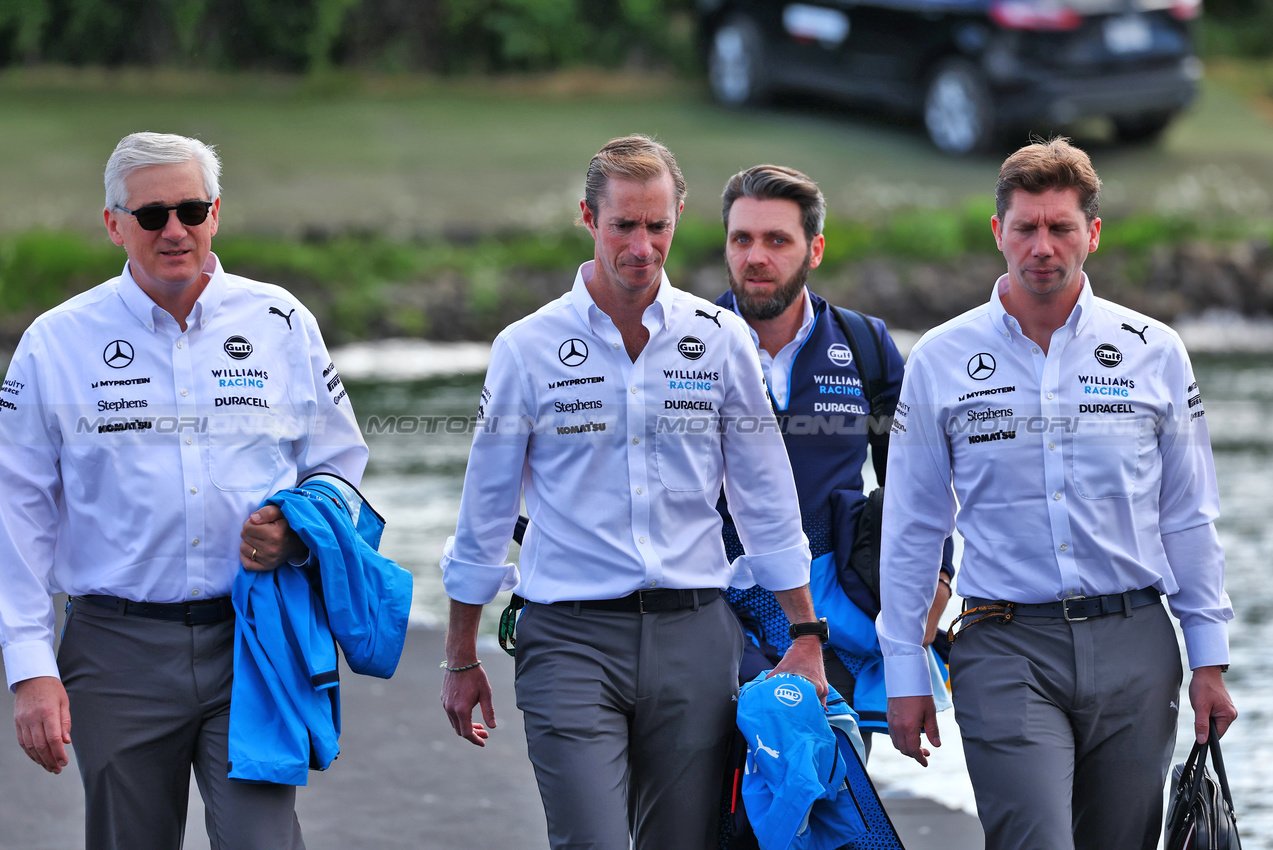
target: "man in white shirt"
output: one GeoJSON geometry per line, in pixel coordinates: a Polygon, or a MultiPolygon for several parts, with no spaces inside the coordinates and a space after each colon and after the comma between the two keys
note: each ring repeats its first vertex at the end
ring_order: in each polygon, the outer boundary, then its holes
{"type": "Polygon", "coordinates": [[[1183,630],[1192,676],[1189,691],[1197,740],[1205,740],[1212,719],[1222,735],[1237,714],[1220,675],[1228,663],[1227,622],[1234,615],[1223,587],[1223,553],[1214,528],[1218,497],[1202,399],[1181,339],[1166,325],[1094,296],[1082,264],[1100,241],[1099,180],[1086,154],[1061,139],[1025,146],[1001,166],[992,229],[1008,266],[987,303],[927,333],[912,351],[891,438],[890,481],[884,512],[880,638],[885,657],[890,735],[899,751],[927,765],[921,730],[934,747],[941,744],[919,643],[935,573],[932,554],[956,525],[966,541],[957,587],[967,603],[949,657],[954,703],[988,848],[1155,848],[1161,827],[1163,786],[1173,750],[1182,672],[1173,630],[1159,597],[1165,595],[1183,630]]]}
{"type": "Polygon", "coordinates": [[[723,768],[734,716],[741,634],[720,593],[738,569],[774,591],[791,621],[809,630],[788,652],[778,670],[804,675],[825,695],[820,642],[808,588],[809,560],[791,470],[764,389],[760,365],[742,320],[672,287],[662,271],[686,192],[672,153],[643,135],[608,142],[590,162],[580,218],[595,240],[594,259],[580,267],[571,292],[503,331],[495,341],[467,471],[456,537],[441,561],[451,606],[442,701],[457,733],[480,746],[495,723],[491,691],[475,651],[481,606],[513,586],[528,602],[518,624],[516,685],[553,847],[584,847],[700,850],[714,845],[723,768]],[[732,566],[725,556],[715,504],[723,482],[749,554],[732,566]],[[523,494],[530,518],[518,569],[504,563],[523,494]],[[472,709],[480,704],[486,726],[472,722],[472,709]]]}
{"type": "Polygon", "coordinates": [[[209,248],[219,222],[219,160],[198,139],[139,132],[122,139],[107,163],[105,222],[111,240],[128,252],[123,273],[40,316],[25,333],[9,366],[0,413],[0,635],[19,743],[34,762],[60,774],[72,739],[86,795],[86,847],[169,850],[182,842],[192,764],[204,801],[212,847],[302,848],[292,786],[235,783],[228,779],[227,744],[234,629],[229,593],[239,567],[265,571],[308,555],[275,506],[258,508],[263,497],[316,472],[331,472],[357,483],[368,453],[312,315],[284,289],[227,274],[209,248]],[[61,646],[55,658],[52,592],[71,595],[61,646]]]}

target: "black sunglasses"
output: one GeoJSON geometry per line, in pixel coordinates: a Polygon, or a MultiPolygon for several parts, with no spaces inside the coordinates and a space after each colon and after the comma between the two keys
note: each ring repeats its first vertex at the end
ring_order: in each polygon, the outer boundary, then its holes
{"type": "Polygon", "coordinates": [[[175,205],[147,205],[132,211],[116,204],[115,209],[133,215],[140,227],[148,231],[157,231],[163,229],[169,221],[169,211],[175,210],[179,221],[184,225],[192,227],[203,224],[214,202],[186,201],[175,205]]]}

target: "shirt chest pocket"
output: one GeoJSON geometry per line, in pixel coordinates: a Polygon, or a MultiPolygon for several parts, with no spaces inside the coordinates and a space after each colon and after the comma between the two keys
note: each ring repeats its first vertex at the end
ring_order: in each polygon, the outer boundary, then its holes
{"type": "Polygon", "coordinates": [[[1074,487],[1079,496],[1088,499],[1129,499],[1135,490],[1140,455],[1152,432],[1148,422],[1134,417],[1103,417],[1096,419],[1079,419],[1073,435],[1072,458],[1074,487]]]}
{"type": "Polygon", "coordinates": [[[708,481],[718,477],[720,449],[716,416],[703,416],[664,417],[660,419],[655,437],[655,460],[662,485],[669,491],[699,491],[705,489],[708,481]]]}
{"type": "Polygon", "coordinates": [[[211,417],[207,439],[209,450],[208,459],[210,480],[219,489],[225,491],[265,491],[275,480],[284,464],[279,442],[286,437],[280,430],[282,422],[274,417],[248,414],[220,414],[211,417]]]}

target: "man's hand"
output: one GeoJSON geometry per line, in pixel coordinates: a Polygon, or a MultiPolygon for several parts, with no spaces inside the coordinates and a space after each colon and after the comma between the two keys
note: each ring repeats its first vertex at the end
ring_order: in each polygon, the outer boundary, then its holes
{"type": "Polygon", "coordinates": [[[935,747],[941,746],[934,699],[931,695],[888,698],[887,706],[887,722],[892,743],[899,752],[914,759],[924,767],[928,766],[927,758],[931,752],[921,745],[920,730],[925,733],[930,743],[935,747]]]}
{"type": "Polygon", "coordinates": [[[778,665],[767,676],[781,673],[798,675],[813,683],[821,702],[825,704],[829,690],[824,668],[821,644],[817,637],[807,635],[796,638],[786,652],[778,665]]]}
{"type": "Polygon", "coordinates": [[[441,696],[441,701],[453,728],[458,735],[479,746],[484,746],[489,732],[482,724],[472,722],[472,709],[480,704],[483,718],[488,728],[495,728],[496,724],[490,684],[483,668],[479,666],[462,672],[444,672],[441,696]]]}
{"type": "Polygon", "coordinates": [[[267,571],[275,569],[290,560],[298,560],[306,555],[307,547],[290,527],[280,508],[272,503],[262,507],[252,514],[244,524],[241,532],[240,561],[244,568],[250,571],[267,571]]]}
{"type": "Polygon", "coordinates": [[[19,744],[28,757],[49,772],[59,774],[69,761],[65,746],[71,743],[69,701],[61,681],[55,677],[36,677],[19,682],[15,688],[14,720],[19,744]]]}
{"type": "Polygon", "coordinates": [[[1209,720],[1214,717],[1218,734],[1221,738],[1238,715],[1237,710],[1225,687],[1219,666],[1196,668],[1193,672],[1189,688],[1190,701],[1195,713],[1194,727],[1197,743],[1205,743],[1209,735],[1209,720]]]}
{"type": "MultiPolygon", "coordinates": [[[[490,733],[482,724],[472,722],[472,709],[480,704],[485,725],[491,729],[496,727],[491,686],[483,668],[479,666],[459,672],[444,672],[440,699],[448,718],[456,734],[481,747],[490,733]]],[[[476,662],[476,643],[483,606],[451,600],[448,626],[445,645],[447,664],[452,667],[463,667],[476,662]]]]}
{"type": "Polygon", "coordinates": [[[946,582],[938,581],[933,601],[928,616],[923,642],[925,648],[931,645],[935,639],[940,623],[941,618],[952,595],[951,589],[946,582]]]}

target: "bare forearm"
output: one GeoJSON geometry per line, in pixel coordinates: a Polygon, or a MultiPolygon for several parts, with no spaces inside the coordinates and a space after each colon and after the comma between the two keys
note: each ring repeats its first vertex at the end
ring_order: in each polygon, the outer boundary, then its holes
{"type": "Polygon", "coordinates": [[[445,645],[446,659],[451,666],[462,666],[476,662],[476,644],[483,606],[459,602],[451,599],[448,626],[445,645]]]}
{"type": "Polygon", "coordinates": [[[811,595],[808,584],[800,587],[784,591],[775,591],[774,595],[790,624],[811,622],[817,619],[815,613],[811,595]]]}

